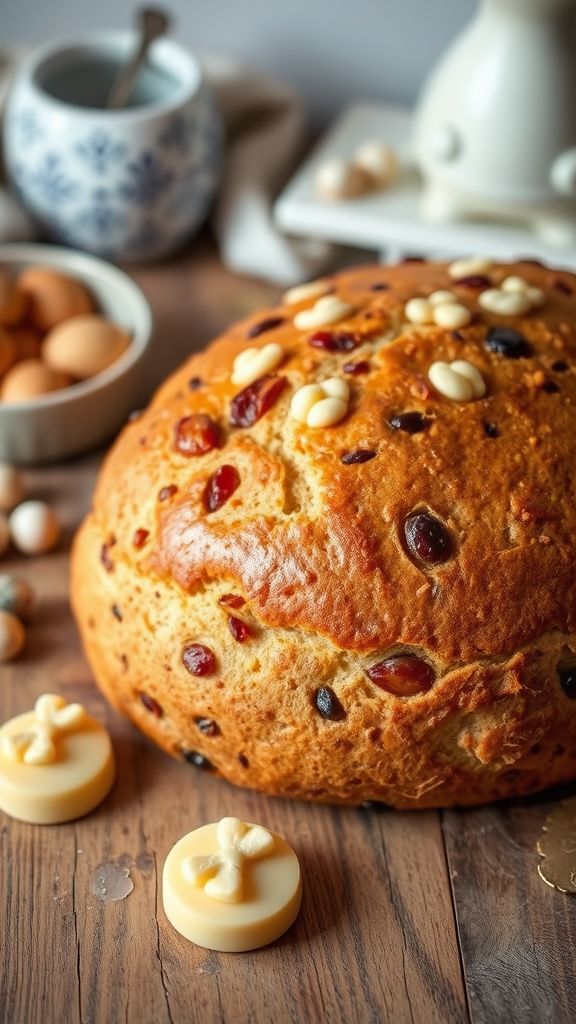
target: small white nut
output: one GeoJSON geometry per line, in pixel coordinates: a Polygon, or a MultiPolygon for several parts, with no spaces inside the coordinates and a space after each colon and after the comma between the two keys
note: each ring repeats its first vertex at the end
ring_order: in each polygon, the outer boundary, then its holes
{"type": "Polygon", "coordinates": [[[333,425],[343,419],[348,410],[350,391],[347,382],[343,379],[334,377],[317,384],[305,385],[296,391],[292,398],[290,408],[292,416],[299,422],[310,427],[325,427],[333,425]]]}
{"type": "Polygon", "coordinates": [[[235,357],[233,367],[234,365],[234,369],[241,366],[246,362],[251,360],[250,359],[259,351],[256,347],[252,347],[243,350],[235,357]]]}
{"type": "Polygon", "coordinates": [[[481,307],[490,312],[506,316],[517,316],[525,314],[530,308],[531,303],[527,295],[521,292],[509,292],[498,289],[488,289],[481,293],[478,300],[481,307]]]}
{"type": "Polygon", "coordinates": [[[348,403],[340,398],[331,396],[324,398],[313,405],[308,414],[306,421],[307,426],[314,428],[326,427],[334,425],[346,416],[348,408],[348,403]]]}
{"type": "Polygon", "coordinates": [[[297,329],[314,329],[343,319],[353,312],[353,307],[343,301],[335,295],[330,294],[318,299],[312,307],[301,310],[294,315],[293,322],[297,329]]]}
{"type": "Polygon", "coordinates": [[[433,308],[428,299],[422,298],[413,298],[406,303],[405,310],[405,315],[408,321],[415,324],[428,324],[433,322],[433,308]]]}
{"type": "Polygon", "coordinates": [[[486,385],[483,377],[478,368],[466,360],[454,360],[450,365],[452,370],[469,380],[472,385],[475,398],[482,398],[486,393],[486,385]]]}
{"type": "Polygon", "coordinates": [[[0,557],[7,551],[10,541],[10,531],[7,517],[0,511],[0,557]]]}
{"type": "Polygon", "coordinates": [[[302,387],[297,390],[292,397],[290,405],[291,416],[302,424],[306,424],[308,415],[312,407],[326,397],[326,394],[320,386],[316,384],[309,384],[302,387]]]}
{"type": "Polygon", "coordinates": [[[473,275],[482,275],[488,273],[493,267],[493,261],[483,257],[471,257],[473,258],[462,259],[452,262],[448,269],[449,276],[454,280],[473,275]]]}
{"type": "Polygon", "coordinates": [[[318,167],[314,177],[314,188],[316,193],[320,198],[330,201],[336,201],[355,198],[369,190],[372,184],[370,178],[363,169],[348,160],[335,158],[325,162],[318,167]]]}
{"type": "Polygon", "coordinates": [[[505,278],[502,282],[500,286],[501,289],[508,292],[526,292],[529,287],[528,282],[519,276],[512,275],[505,278]]]}
{"type": "Polygon", "coordinates": [[[22,620],[28,620],[34,599],[33,591],[29,585],[23,580],[8,574],[0,574],[0,610],[10,612],[22,620]]]}
{"type": "Polygon", "coordinates": [[[483,378],[476,367],[463,360],[458,360],[449,364],[442,361],[437,361],[430,366],[428,373],[429,380],[437,391],[442,395],[455,401],[466,402],[471,401],[477,397],[482,397],[486,390],[483,378]]]}
{"type": "Polygon", "coordinates": [[[446,290],[439,290],[432,293],[428,298],[428,302],[433,306],[440,305],[457,301],[457,297],[454,292],[446,290]]]}
{"type": "Polygon", "coordinates": [[[354,155],[354,164],[367,173],[379,187],[388,187],[394,180],[398,173],[398,159],[396,153],[390,145],[376,141],[367,141],[358,148],[354,155]]]}
{"type": "Polygon", "coordinates": [[[24,627],[18,618],[11,612],[0,610],[0,662],[5,662],[14,659],[20,653],[24,646],[26,636],[24,627]]]}
{"type": "Polygon", "coordinates": [[[10,511],[23,500],[25,491],[22,475],[16,468],[9,464],[5,463],[0,463],[0,510],[5,511],[10,511]]]}
{"type": "Polygon", "coordinates": [[[449,329],[457,329],[468,325],[471,321],[471,315],[468,309],[460,303],[454,302],[447,302],[436,306],[433,311],[433,315],[434,323],[438,326],[449,329]]]}
{"type": "Polygon", "coordinates": [[[295,286],[284,293],[282,299],[283,303],[291,305],[325,294],[331,284],[324,279],[320,279],[295,286]]]}
{"type": "Polygon", "coordinates": [[[247,385],[275,369],[282,362],[285,353],[283,347],[279,343],[271,342],[260,348],[250,348],[240,353],[234,361],[231,379],[235,385],[247,385]]]}
{"type": "Polygon", "coordinates": [[[500,287],[503,291],[517,294],[521,294],[527,298],[531,306],[539,306],[543,304],[545,300],[545,294],[542,289],[535,286],[531,286],[526,280],[518,276],[513,276],[508,277],[503,280],[500,287]]]}
{"type": "Polygon", "coordinates": [[[42,501],[26,501],[18,506],[10,515],[9,526],[12,540],[16,548],[24,554],[33,555],[46,553],[53,549],[58,541],[60,533],[59,523],[50,507],[42,501]]]}
{"type": "Polygon", "coordinates": [[[347,381],[339,377],[333,377],[322,381],[320,386],[322,390],[327,396],[339,398],[347,403],[349,402],[350,394],[350,389],[347,381]]]}

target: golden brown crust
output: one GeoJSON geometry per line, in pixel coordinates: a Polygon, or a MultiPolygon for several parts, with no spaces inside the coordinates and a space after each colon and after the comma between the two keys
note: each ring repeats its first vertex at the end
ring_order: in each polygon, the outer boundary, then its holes
{"type": "Polygon", "coordinates": [[[393,268],[359,268],[333,278],[328,284],[354,311],[328,330],[353,333],[359,343],[353,352],[331,353],[309,346],[310,332],[295,329],[293,315],[315,300],[278,307],[238,325],[166,381],[143,416],[127,427],[106,461],[90,514],[76,541],[73,588],[75,609],[94,674],[107,696],[171,754],[193,751],[203,755],[225,778],[273,793],[354,803],[373,799],[403,807],[471,803],[541,787],[576,775],[576,704],[560,686],[556,665],[576,651],[575,512],[576,278],[527,263],[492,268],[492,284],[514,273],[545,290],[545,305],[522,317],[498,317],[479,308],[479,289],[455,288],[474,318],[459,331],[407,324],[403,310],[408,299],[454,286],[444,265],[412,263],[393,268]],[[250,428],[229,426],[230,401],[240,389],[229,381],[233,360],[240,350],[274,341],[283,346],[287,357],[275,373],[287,380],[272,409],[250,428]],[[288,413],[291,395],[301,385],[342,373],[343,364],[369,361],[368,372],[346,376],[353,393],[347,418],[333,427],[315,430],[300,426],[288,413]],[[409,697],[393,696],[374,685],[365,670],[387,655],[407,650],[435,668],[431,690],[409,697]],[[403,526],[408,515],[425,509],[441,521],[451,536],[451,558],[424,568],[407,553],[403,526]],[[427,378],[432,361],[467,359],[482,372],[487,396],[466,404],[437,394],[427,378]],[[174,448],[175,424],[193,413],[206,413],[221,426],[222,445],[200,456],[186,457],[174,448]],[[221,509],[207,513],[202,500],[207,481],[222,464],[235,466],[241,483],[221,509]],[[512,360],[485,348],[487,329],[503,325],[519,330],[530,346],[530,356],[512,360]],[[216,653],[217,671],[202,678],[191,675],[181,663],[182,647],[199,641],[216,653]],[[232,592],[247,600],[237,614],[253,632],[244,644],[233,638],[219,596],[232,592]],[[327,722],[313,704],[319,686],[336,692],[346,717],[327,722]],[[424,413],[427,428],[416,434],[390,429],[390,418],[407,410],[424,413]],[[362,448],[377,452],[369,462],[342,464],[341,453],[362,448]],[[250,330],[271,316],[284,322],[250,339],[250,330]],[[148,531],[141,546],[134,546],[135,530],[148,531]],[[214,721],[211,732],[195,719],[214,721]]]}

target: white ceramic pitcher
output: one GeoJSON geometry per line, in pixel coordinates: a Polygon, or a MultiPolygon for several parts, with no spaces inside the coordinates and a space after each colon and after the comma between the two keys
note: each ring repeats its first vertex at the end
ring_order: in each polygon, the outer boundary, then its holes
{"type": "Polygon", "coordinates": [[[474,20],[449,49],[424,86],[416,116],[414,141],[415,155],[425,179],[422,207],[424,218],[438,222],[482,216],[525,222],[550,244],[576,246],[576,0],[482,0],[474,20]]]}

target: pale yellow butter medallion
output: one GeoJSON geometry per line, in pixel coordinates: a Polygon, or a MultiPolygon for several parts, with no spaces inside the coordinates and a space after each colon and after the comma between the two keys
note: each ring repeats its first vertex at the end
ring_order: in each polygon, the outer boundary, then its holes
{"type": "Polygon", "coordinates": [[[112,746],[107,730],[87,713],[81,704],[69,704],[59,695],[43,694],[36,702],[34,709],[9,720],[0,729],[0,809],[12,817],[32,824],[57,824],[83,816],[93,809],[106,797],[114,782],[115,770],[112,746]]]}
{"type": "Polygon", "coordinates": [[[282,837],[260,826],[242,822],[235,818],[224,818],[219,822],[203,826],[182,837],[168,853],[163,872],[163,899],[165,912],[170,922],[184,937],[201,946],[223,952],[241,952],[267,945],[282,935],[293,923],[300,909],[302,891],[300,867],[296,854],[282,837]]]}

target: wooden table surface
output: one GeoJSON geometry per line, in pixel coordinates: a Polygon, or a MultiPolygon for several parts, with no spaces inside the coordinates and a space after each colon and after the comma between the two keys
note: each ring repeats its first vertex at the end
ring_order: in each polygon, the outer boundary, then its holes
{"type": "MultiPolygon", "coordinates": [[[[1,567],[26,577],[37,590],[38,603],[24,656],[13,665],[0,667],[0,721],[30,707],[41,691],[55,691],[82,702],[109,726],[117,754],[118,778],[112,794],[95,813],[73,824],[35,828],[0,815],[1,866],[0,1015],[4,1024],[114,1024],[118,1021],[141,1024],[301,1024],[305,1022],[423,1024],[500,1024],[559,1024],[576,1020],[576,986],[573,981],[576,946],[576,901],[547,887],[538,877],[535,842],[554,799],[553,795],[467,811],[407,812],[333,808],[281,801],[238,789],[166,757],[106,705],[94,686],[79,645],[67,600],[68,542],[87,506],[100,456],[93,456],[27,474],[32,491],[53,501],[65,525],[65,538],[58,552],[33,561],[11,556],[1,567]],[[272,947],[247,954],[217,954],[189,944],[169,926],[162,909],[160,886],[162,864],[174,840],[194,827],[228,814],[263,823],[285,835],[297,850],[303,867],[304,897],[301,914],[292,929],[272,947]],[[90,893],[90,880],[99,864],[112,861],[127,866],[135,887],[125,900],[105,903],[90,893]]],[[[274,287],[235,278],[220,267],[209,242],[166,266],[134,271],[152,304],[157,319],[155,374],[156,380],[232,321],[277,297],[274,287]]]]}

